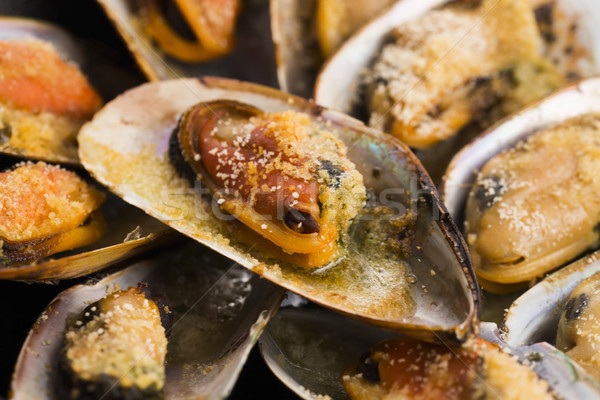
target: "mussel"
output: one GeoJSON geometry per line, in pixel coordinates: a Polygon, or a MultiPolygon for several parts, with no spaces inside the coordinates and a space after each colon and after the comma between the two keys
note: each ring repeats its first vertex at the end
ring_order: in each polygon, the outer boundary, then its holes
{"type": "Polygon", "coordinates": [[[457,348],[418,342],[413,339],[395,338],[376,345],[355,364],[347,370],[343,378],[344,386],[353,400],[395,398],[411,400],[432,399],[463,399],[498,398],[507,400],[530,399],[557,399],[551,392],[548,382],[539,378],[533,370],[527,366],[520,364],[508,354],[503,353],[497,345],[480,338],[473,339],[461,347],[457,348]]]}
{"type": "Polygon", "coordinates": [[[170,2],[162,2],[158,0],[141,0],[139,4],[139,12],[142,28],[158,45],[163,52],[179,60],[187,62],[200,62],[207,61],[226,55],[233,49],[235,28],[241,5],[241,0],[213,1],[175,0],[176,7],[187,23],[187,27],[194,33],[195,39],[191,40],[179,34],[176,28],[172,27],[169,21],[168,16],[174,5],[170,2]]]}
{"type": "Polygon", "coordinates": [[[140,283],[138,286],[110,293],[101,299],[87,306],[67,330],[61,363],[64,387],[59,388],[62,397],[70,399],[83,399],[100,397],[110,399],[162,399],[165,380],[165,361],[167,349],[167,334],[172,326],[173,315],[164,298],[153,298],[147,293],[149,289],[140,283]]]}
{"type": "Polygon", "coordinates": [[[416,153],[437,183],[452,155],[484,129],[501,118],[561,87],[565,81],[592,75],[598,70],[595,40],[598,36],[594,19],[600,9],[595,2],[579,2],[575,5],[568,1],[536,2],[522,1],[480,2],[464,1],[452,2],[403,0],[352,37],[328,62],[318,76],[314,96],[317,103],[347,111],[377,127],[398,135],[411,146],[420,149],[416,153]],[[496,47],[500,49],[486,56],[488,50],[496,47]],[[518,19],[517,27],[507,28],[518,19]]]}
{"type": "MultiPolygon", "coordinates": [[[[265,87],[226,79],[205,77],[201,79],[185,79],[145,85],[125,93],[101,110],[79,135],[80,154],[85,166],[96,178],[125,199],[185,234],[203,243],[278,284],[326,306],[373,323],[430,340],[440,336],[455,341],[464,339],[477,320],[478,294],[462,239],[447,216],[427,175],[409,150],[398,141],[379,132],[366,129],[363,124],[342,114],[265,87]],[[319,146],[331,146],[343,156],[342,141],[347,150],[348,162],[336,157],[322,160],[317,157],[303,167],[312,165],[307,181],[323,179],[319,193],[332,193],[332,201],[319,197],[317,203],[337,202],[333,208],[347,204],[348,215],[335,225],[343,226],[352,221],[345,234],[338,233],[335,256],[317,264],[319,268],[302,268],[302,264],[262,248],[262,222],[251,234],[241,231],[248,221],[237,222],[234,207],[241,198],[222,190],[213,197],[205,186],[190,183],[170,161],[169,146],[177,121],[181,119],[178,136],[183,136],[178,150],[186,149],[187,158],[198,169],[191,174],[193,180],[205,168],[208,173],[201,182],[209,186],[217,182],[211,174],[214,165],[208,155],[220,146],[242,141],[247,132],[242,129],[249,121],[267,127],[278,125],[268,119],[294,116],[310,122],[309,132],[331,132],[319,146]],[[339,200],[337,196],[360,180],[352,170],[351,163],[360,174],[369,197],[364,208],[359,203],[365,192],[356,184],[357,193],[339,200]],[[222,130],[216,121],[225,111],[236,117],[258,115],[232,124],[233,118],[222,118],[224,129],[231,122],[231,129],[222,130]],[[198,140],[188,141],[199,134],[215,144],[188,152],[198,140]],[[219,207],[227,203],[233,215],[225,214],[219,207]],[[351,220],[353,206],[361,211],[351,220]],[[209,162],[210,168],[195,164],[209,162]],[[188,108],[199,102],[205,103],[195,108],[188,108]],[[442,301],[452,296],[453,302],[442,301]]],[[[281,219],[274,219],[272,223],[294,237],[305,234],[315,238],[331,229],[319,224],[344,216],[328,217],[325,210],[310,204],[308,208],[283,210],[281,219]],[[290,210],[293,216],[284,218],[290,210]]],[[[299,139],[297,152],[311,152],[310,143],[299,139]]],[[[305,246],[301,240],[293,239],[290,245],[305,246]]],[[[216,186],[224,190],[225,181],[216,186]]],[[[251,126],[250,132],[261,133],[251,126]]],[[[321,249],[318,239],[314,248],[321,249]]],[[[264,185],[269,193],[272,185],[264,185]]]]}
{"type": "Polygon", "coordinates": [[[376,16],[392,5],[397,0],[270,0],[270,8],[271,30],[277,64],[277,74],[280,88],[284,91],[307,98],[311,96],[314,83],[317,73],[322,64],[351,34],[355,32],[376,16]]]}
{"type": "Polygon", "coordinates": [[[214,75],[231,77],[276,86],[275,60],[271,46],[270,32],[266,28],[269,23],[268,1],[252,1],[244,2],[240,10],[240,0],[214,1],[176,0],[176,2],[157,0],[98,0],[100,4],[128,47],[142,71],[150,81],[155,81],[186,76],[214,75]],[[198,23],[193,8],[212,14],[210,20],[215,21],[222,17],[223,23],[198,23]],[[163,47],[185,57],[189,62],[183,62],[165,53],[152,37],[162,37],[163,47]],[[210,62],[191,62],[194,57],[206,60],[217,56],[221,57],[210,62]],[[148,17],[154,18],[152,24],[148,25],[148,17]],[[235,43],[233,48],[233,33],[235,28],[235,43]],[[189,27],[183,20],[190,20],[189,27]],[[191,53],[192,59],[184,56],[191,53]],[[195,40],[203,35],[205,39],[195,40]],[[181,7],[181,13],[176,7],[181,7]]]}
{"type": "Polygon", "coordinates": [[[600,313],[598,309],[598,295],[600,288],[600,273],[596,273],[578,284],[569,297],[560,318],[556,340],[556,346],[581,365],[589,373],[597,379],[600,379],[600,360],[598,360],[598,352],[600,328],[598,324],[600,313]]]}
{"type": "Polygon", "coordinates": [[[4,267],[28,263],[59,252],[87,245],[96,241],[103,235],[106,229],[106,221],[98,210],[106,196],[99,190],[88,184],[74,173],[42,162],[17,165],[15,169],[0,173],[0,240],[2,244],[2,263],[4,267]]]}
{"type": "Polygon", "coordinates": [[[483,285],[495,292],[511,290],[562,265],[583,251],[596,245],[598,237],[595,228],[597,193],[594,188],[595,178],[592,171],[584,172],[597,161],[594,149],[597,132],[597,79],[591,79],[565,89],[509,119],[483,135],[455,156],[446,174],[443,188],[448,205],[458,220],[462,220],[462,211],[466,210],[467,230],[483,285]],[[482,233],[493,235],[503,231],[506,237],[493,239],[494,245],[483,248],[482,233]],[[484,163],[498,153],[513,146],[517,147],[491,163],[489,167],[484,167],[484,163]],[[477,182],[467,207],[467,189],[461,185],[477,182]],[[526,140],[538,132],[556,143],[546,143],[544,138],[526,140]],[[473,171],[483,171],[478,181],[473,171]],[[516,146],[519,141],[524,141],[524,145],[516,146]],[[579,223],[570,224],[577,218],[579,223]],[[529,172],[524,172],[529,164],[529,172]]]}
{"type": "Polygon", "coordinates": [[[506,114],[540,98],[563,85],[564,79],[553,65],[539,54],[541,39],[529,0],[484,0],[475,6],[470,2],[456,2],[439,9],[432,10],[420,18],[404,23],[393,30],[391,43],[384,46],[365,79],[365,101],[369,119],[369,125],[393,134],[413,148],[427,148],[456,134],[469,123],[495,113],[506,114]]]}
{"type": "MultiPolygon", "coordinates": [[[[56,50],[52,43],[30,37],[23,37],[0,41],[0,50],[3,55],[0,63],[0,151],[6,154],[55,162],[78,164],[76,136],[81,125],[93,115],[102,105],[102,100],[96,90],[90,86],[86,78],[75,65],[56,50]]],[[[46,28],[50,30],[59,28],[46,28]]]]}
{"type": "Polygon", "coordinates": [[[595,230],[600,220],[597,215],[600,204],[600,187],[595,177],[596,171],[600,166],[600,114],[590,114],[571,119],[532,134],[527,140],[490,159],[480,171],[470,193],[466,208],[465,231],[479,278],[484,282],[513,283],[529,281],[563,264],[590,247],[597,246],[600,236],[595,230]]]}
{"type": "MultiPolygon", "coordinates": [[[[191,168],[216,197],[220,208],[279,248],[275,257],[298,265],[313,268],[328,264],[339,251],[338,245],[351,223],[365,205],[366,193],[362,176],[347,158],[345,144],[330,133],[315,127],[308,115],[289,111],[278,113],[264,113],[255,107],[231,101],[216,101],[193,105],[183,114],[171,140],[171,153],[175,158],[176,166],[191,168]]],[[[256,242],[259,248],[269,244],[256,242]]]]}
{"type": "MultiPolygon", "coordinates": [[[[351,395],[360,398],[388,398],[432,399],[445,398],[480,399],[483,391],[495,390],[488,398],[513,398],[521,394],[533,398],[545,398],[551,394],[565,400],[600,399],[600,388],[593,378],[561,352],[549,344],[530,341],[519,345],[503,342],[495,323],[480,323],[480,336],[471,338],[463,347],[446,346],[414,341],[406,337],[395,337],[387,332],[309,304],[298,308],[283,307],[272,320],[260,339],[261,352],[268,365],[276,376],[303,399],[316,400],[327,396],[337,399],[349,399],[351,395]],[[424,374],[440,378],[427,381],[417,373],[419,367],[424,374]],[[454,381],[459,385],[448,387],[440,396],[440,388],[454,381]],[[411,393],[409,384],[402,392],[400,386],[404,383],[413,383],[411,393]],[[425,361],[433,361],[424,369],[425,361]],[[402,398],[400,394],[413,394],[402,398]],[[343,383],[350,393],[344,391],[343,383]],[[444,374],[449,366],[449,374],[444,374]],[[532,395],[529,390],[537,391],[532,395]],[[462,386],[462,393],[457,393],[462,386]]],[[[546,311],[544,317],[558,319],[558,314],[546,311]]],[[[530,299],[538,302],[535,307],[546,300],[538,296],[530,299]]]]}
{"type": "MultiPolygon", "coordinates": [[[[87,331],[89,343],[104,341],[103,335],[110,335],[116,342],[104,353],[128,353],[129,347],[139,349],[150,344],[147,340],[134,340],[133,333],[156,343],[157,357],[163,350],[165,331],[161,325],[173,327],[168,330],[163,396],[168,399],[225,399],[231,391],[244,363],[266,324],[277,309],[283,296],[283,290],[193,241],[188,239],[184,244],[139,259],[133,264],[100,280],[74,286],[59,294],[39,316],[22,347],[12,379],[10,390],[11,398],[18,400],[53,398],[66,398],[73,388],[59,366],[65,362],[65,334],[75,339],[87,331]],[[110,326],[96,326],[104,321],[117,302],[125,300],[135,309],[126,321],[119,319],[113,330],[124,327],[125,342],[135,341],[125,349],[112,334],[110,326]],[[156,312],[166,310],[161,297],[165,298],[173,318],[172,326],[166,317],[161,321],[156,312]],[[151,290],[158,311],[152,305],[148,296],[144,299],[137,288],[140,283],[144,283],[143,291],[151,290]],[[136,311],[144,310],[145,318],[136,311]],[[93,338],[92,331],[100,334],[93,338]]],[[[146,399],[151,394],[157,396],[160,392],[121,387],[113,389],[112,394],[139,395],[146,399]]],[[[150,362],[149,357],[140,359],[136,372],[145,367],[161,375],[159,362],[150,362]]],[[[77,357],[72,364],[80,373],[69,377],[87,378],[80,366],[85,363],[84,357],[77,357]]],[[[87,384],[97,387],[112,380],[107,375],[87,384]]],[[[98,368],[124,368],[107,362],[98,368]]],[[[98,360],[107,360],[102,355],[98,360]]],[[[96,399],[102,396],[87,396],[96,399]]],[[[78,350],[86,346],[81,343],[78,350]]]]}

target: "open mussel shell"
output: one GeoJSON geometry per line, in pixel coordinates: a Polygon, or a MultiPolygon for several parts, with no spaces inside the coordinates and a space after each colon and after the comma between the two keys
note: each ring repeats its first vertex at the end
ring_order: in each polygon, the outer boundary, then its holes
{"type": "Polygon", "coordinates": [[[315,302],[349,315],[388,328],[430,340],[436,339],[461,340],[477,326],[479,297],[469,256],[462,238],[437,197],[437,193],[426,173],[409,150],[398,141],[377,131],[366,129],[363,124],[338,112],[322,108],[304,100],[266,87],[226,79],[205,77],[201,79],[185,79],[143,85],[124,94],[105,106],[82,131],[79,137],[81,157],[86,168],[101,182],[129,202],[178,230],[270,280],[315,302]],[[324,267],[311,270],[302,268],[252,252],[253,246],[232,238],[223,220],[217,218],[210,203],[177,172],[168,159],[169,139],[180,115],[186,108],[199,102],[213,100],[234,100],[271,112],[291,109],[307,113],[315,124],[322,124],[348,146],[348,157],[363,176],[367,188],[376,197],[388,193],[403,212],[412,207],[416,220],[414,238],[406,262],[397,262],[385,267],[370,262],[358,251],[348,251],[347,256],[324,267]]]}
{"type": "Polygon", "coordinates": [[[87,246],[65,252],[55,254],[28,264],[17,266],[0,268],[0,279],[27,281],[52,281],[75,278],[90,274],[147,251],[183,239],[178,234],[157,220],[124,202],[116,196],[109,194],[106,201],[100,210],[107,221],[107,230],[103,237],[98,241],[87,246]]]}
{"type": "Polygon", "coordinates": [[[501,328],[503,339],[512,346],[522,346],[541,341],[546,341],[553,344],[555,343],[560,316],[571,293],[575,287],[585,279],[600,271],[600,252],[597,251],[580,259],[550,275],[517,298],[508,309],[501,328]]]}
{"type": "Polygon", "coordinates": [[[281,309],[272,319],[259,340],[260,351],[265,361],[273,373],[287,386],[303,399],[318,399],[322,396],[327,395],[334,399],[349,399],[342,385],[342,373],[354,363],[376,343],[393,338],[394,334],[312,305],[299,308],[286,307],[281,309]]]}
{"type": "Polygon", "coordinates": [[[454,156],[445,174],[441,189],[443,201],[457,224],[462,224],[464,219],[464,211],[468,195],[477,173],[486,162],[495,155],[525,139],[538,130],[549,125],[558,123],[576,116],[600,111],[600,78],[591,78],[567,87],[539,102],[503,120],[479,136],[454,156]]]}
{"type": "Polygon", "coordinates": [[[173,326],[168,340],[166,370],[165,399],[223,399],[229,394],[249,353],[269,319],[281,302],[283,290],[191,240],[184,245],[176,247],[157,256],[139,262],[94,284],[77,285],[60,294],[41,315],[24,343],[14,372],[11,389],[13,399],[52,399],[57,389],[57,368],[49,368],[58,364],[67,324],[72,323],[87,305],[105,296],[107,290],[119,286],[123,289],[145,282],[149,284],[153,294],[165,296],[174,314],[173,326]]]}
{"type": "MultiPolygon", "coordinates": [[[[568,87],[550,96],[538,103],[505,119],[480,136],[457,154],[452,160],[446,172],[442,186],[443,199],[451,214],[460,226],[464,224],[466,204],[469,193],[478,172],[489,159],[505,150],[514,146],[541,129],[550,125],[555,124],[576,116],[600,111],[600,79],[592,78],[568,87]]],[[[512,284],[520,282],[513,279],[511,274],[511,282],[503,276],[497,281],[503,284],[512,284]]],[[[529,260],[525,260],[520,264],[527,265],[536,261],[535,256],[529,260]]],[[[556,253],[563,249],[556,249],[556,253]]],[[[550,257],[555,253],[549,253],[550,257]]]]}
{"type": "Polygon", "coordinates": [[[313,87],[319,70],[324,60],[324,56],[320,45],[319,34],[328,38],[327,42],[333,42],[342,39],[340,29],[349,30],[363,20],[389,7],[395,1],[380,1],[374,2],[345,0],[341,1],[301,0],[270,0],[271,29],[277,67],[277,74],[280,90],[307,98],[312,96],[313,87]],[[318,15],[319,2],[324,3],[322,15],[318,15]],[[347,15],[346,10],[354,15],[347,15]],[[324,28],[326,32],[318,32],[324,28]]]}
{"type": "MultiPolygon", "coordinates": [[[[313,304],[299,308],[282,308],[272,320],[259,340],[260,351],[268,366],[279,379],[303,399],[312,400],[320,399],[327,395],[336,399],[349,399],[342,386],[342,376],[347,368],[358,361],[373,346],[392,337],[389,333],[316,307],[313,304]]],[[[494,343],[526,365],[530,365],[541,378],[547,380],[554,392],[564,400],[592,399],[600,399],[600,386],[585,372],[562,353],[547,343],[530,343],[521,347],[502,341],[495,323],[484,323],[480,324],[480,337],[494,343]]]]}
{"type": "Polygon", "coordinates": [[[235,47],[232,53],[222,58],[213,61],[201,63],[187,63],[178,61],[166,55],[150,38],[141,23],[139,2],[132,0],[99,0],[107,15],[127,45],[142,71],[150,81],[156,81],[186,76],[214,75],[234,77],[241,79],[260,83],[276,87],[275,74],[275,63],[271,46],[271,41],[268,29],[264,29],[269,23],[268,3],[264,1],[252,1],[244,2],[236,27],[235,47]]]}
{"type": "MultiPolygon", "coordinates": [[[[361,119],[368,118],[362,99],[361,84],[364,80],[364,76],[385,44],[390,40],[390,32],[393,28],[420,17],[432,9],[454,2],[441,0],[401,0],[382,15],[371,22],[345,42],[342,46],[326,63],[318,75],[314,91],[314,98],[317,103],[344,111],[361,119]]],[[[596,22],[600,16],[600,5],[593,0],[575,2],[568,0],[533,1],[531,6],[540,7],[546,6],[557,9],[565,16],[558,21],[550,21],[551,31],[546,33],[547,38],[541,51],[545,57],[556,63],[558,70],[570,79],[571,75],[582,77],[588,77],[600,71],[600,28],[596,22]],[[575,30],[576,38],[583,50],[568,52],[562,44],[568,41],[575,30]]],[[[440,142],[433,146],[415,152],[421,160],[436,184],[438,184],[449,161],[456,152],[477,134],[480,130],[468,127],[451,138],[440,142]]]]}

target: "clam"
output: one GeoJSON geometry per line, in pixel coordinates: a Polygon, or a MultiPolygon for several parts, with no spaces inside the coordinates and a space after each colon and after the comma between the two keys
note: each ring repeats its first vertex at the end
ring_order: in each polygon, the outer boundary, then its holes
{"type": "Polygon", "coordinates": [[[405,0],[399,2],[386,13],[373,21],[345,43],[323,68],[317,79],[314,97],[317,103],[343,110],[370,122],[377,127],[398,135],[412,147],[421,149],[417,153],[436,183],[453,154],[483,129],[507,114],[561,86],[564,80],[582,76],[589,76],[598,71],[595,17],[600,11],[595,2],[580,2],[576,5],[568,1],[535,2],[535,17],[528,1],[481,2],[473,9],[470,2],[452,2],[444,7],[442,1],[417,1],[405,0]],[[501,19],[505,10],[508,15],[519,14],[519,27],[495,37],[494,20],[501,19]],[[484,56],[485,51],[475,51],[479,60],[471,64],[462,61],[476,59],[466,53],[482,44],[485,37],[490,39],[482,48],[503,47],[502,41],[508,38],[506,49],[495,53],[490,59],[484,56]],[[518,52],[525,51],[526,55],[513,53],[518,38],[508,39],[518,32],[520,43],[518,52]],[[533,70],[538,70],[534,78],[525,78],[533,70]],[[366,110],[366,100],[370,98],[372,109],[366,110]],[[392,70],[396,70],[401,78],[392,78],[392,70]],[[534,87],[523,92],[524,85],[530,84],[534,87]],[[374,61],[380,53],[382,58],[375,66],[374,61]],[[400,46],[394,47],[388,43],[395,40],[400,46]],[[473,22],[465,21],[475,17],[473,22]]]}
{"type": "MultiPolygon", "coordinates": [[[[261,352],[267,364],[279,379],[303,399],[315,400],[328,396],[337,399],[348,399],[349,395],[343,390],[342,381],[348,379],[346,370],[352,365],[360,362],[364,363],[363,376],[369,375],[372,380],[376,380],[377,373],[372,374],[374,363],[364,356],[369,349],[394,337],[389,333],[311,305],[298,308],[282,308],[269,324],[259,340],[261,352]]],[[[480,326],[480,338],[496,345],[521,363],[532,368],[539,377],[547,382],[553,394],[565,399],[600,399],[600,388],[588,374],[548,343],[531,343],[519,346],[505,343],[498,331],[496,324],[484,322],[480,326]]],[[[502,386],[511,388],[510,382],[503,381],[502,386]]],[[[408,340],[405,336],[394,340],[408,340]]]]}
{"type": "MultiPolygon", "coordinates": [[[[485,162],[503,150],[512,147],[546,127],[555,126],[554,130],[559,130],[562,123],[572,118],[571,123],[575,126],[580,123],[584,132],[588,127],[585,121],[594,117],[581,115],[597,113],[600,83],[598,79],[593,78],[569,87],[551,96],[537,104],[507,119],[494,128],[483,134],[454,157],[446,173],[442,188],[447,206],[460,224],[470,215],[464,215],[467,205],[467,196],[471,185],[476,179],[477,171],[481,170],[485,162]]],[[[481,275],[489,290],[496,291],[509,290],[560,266],[596,243],[593,218],[583,217],[581,228],[576,224],[570,232],[567,221],[559,230],[559,234],[553,236],[552,230],[531,232],[534,236],[543,235],[549,242],[546,248],[542,247],[530,237],[512,237],[514,246],[509,244],[507,248],[499,242],[495,243],[496,248],[508,249],[512,247],[512,254],[518,254],[518,258],[509,263],[504,262],[507,257],[484,254],[476,246],[473,251],[480,252],[473,258],[481,260],[481,275]],[[584,224],[590,221],[591,225],[586,228],[584,224]],[[561,241],[562,234],[569,237],[561,241]]],[[[561,192],[564,199],[555,196],[553,204],[549,197],[543,199],[543,188],[539,187],[540,192],[533,192],[529,198],[537,213],[524,216],[524,223],[535,217],[548,218],[547,223],[552,224],[559,220],[552,220],[554,213],[543,214],[555,207],[563,207],[561,214],[567,215],[570,204],[575,204],[571,212],[577,213],[577,202],[571,203],[566,192],[561,192]]],[[[570,154],[569,146],[558,151],[570,154]]],[[[508,218],[498,222],[503,224],[512,220],[508,218]]],[[[477,235],[471,238],[475,246],[477,235]]],[[[585,183],[586,190],[594,187],[585,183]]],[[[560,169],[563,173],[568,173],[569,169],[560,169]]],[[[553,181],[560,181],[558,174],[553,181]]],[[[516,232],[509,224],[509,231],[516,232]]],[[[551,160],[554,156],[548,155],[547,160],[551,160]]],[[[488,204],[484,201],[480,203],[485,207],[488,204]]],[[[528,177],[523,175],[525,185],[528,177]]],[[[475,208],[471,208],[471,218],[475,208]]],[[[472,233],[470,226],[466,231],[472,233]]],[[[573,160],[579,160],[578,154],[573,160]]],[[[569,179],[565,183],[570,187],[569,179]]],[[[494,207],[501,207],[500,202],[494,207]]],[[[478,220],[472,219],[470,224],[478,220]]],[[[590,195],[594,198],[593,190],[590,195]]],[[[586,140],[582,133],[582,140],[586,140]]],[[[540,174],[538,181],[542,180],[540,174]]],[[[581,193],[571,194],[577,196],[581,193]]]]}
{"type": "Polygon", "coordinates": [[[0,64],[2,75],[0,82],[0,126],[1,136],[0,151],[5,154],[34,159],[73,164],[78,164],[76,141],[77,132],[81,126],[102,104],[102,100],[96,90],[92,88],[85,77],[72,61],[82,59],[82,54],[67,33],[55,26],[30,20],[3,17],[0,21],[0,46],[4,55],[0,64]]]}
{"type": "Polygon", "coordinates": [[[94,283],[77,285],[60,294],[40,316],[23,345],[11,383],[11,391],[13,399],[53,398],[59,391],[58,369],[48,367],[59,363],[66,330],[91,303],[116,290],[137,286],[141,282],[149,283],[153,294],[165,295],[173,312],[173,324],[168,339],[166,361],[166,376],[164,396],[170,399],[224,398],[229,394],[248,355],[265,325],[280,303],[284,292],[276,286],[190,240],[183,245],[139,261],[125,269],[94,283]]]}
{"type": "MultiPolygon", "coordinates": [[[[144,85],[125,93],[102,109],[80,134],[80,156],[86,168],[100,181],[127,201],[182,232],[268,279],[327,307],[390,329],[398,330],[426,339],[461,340],[475,328],[478,314],[478,292],[463,241],[437,198],[436,191],[421,166],[408,149],[395,139],[365,128],[363,124],[342,114],[265,87],[226,79],[205,77],[201,79],[185,79],[144,85]],[[347,150],[346,156],[360,174],[371,199],[367,204],[386,213],[382,215],[363,207],[336,244],[339,250],[331,260],[315,268],[306,268],[262,246],[262,235],[242,230],[246,227],[218,207],[234,199],[226,195],[210,197],[210,191],[199,181],[192,186],[169,159],[169,143],[178,120],[185,111],[198,102],[212,104],[218,116],[222,106],[233,115],[256,112],[275,113],[291,110],[310,122],[311,130],[328,132],[333,143],[342,143],[347,150]],[[387,235],[396,235],[394,242],[381,239],[387,235]],[[407,229],[397,230],[404,220],[407,229]],[[406,244],[403,251],[395,245],[406,244]]],[[[201,104],[191,109],[182,120],[184,127],[195,122],[190,116],[206,117],[208,108],[201,104]]],[[[232,124],[230,131],[215,129],[215,136],[234,134],[239,125],[232,124]]],[[[298,219],[286,225],[288,231],[301,230],[298,219]]],[[[298,252],[279,248],[279,254],[298,252]]],[[[209,182],[210,177],[202,177],[202,182],[209,182]]],[[[202,161],[202,156],[198,155],[193,161],[202,161]]],[[[298,213],[306,221],[309,216],[298,213]]]]}
{"type": "MultiPolygon", "coordinates": [[[[234,77],[241,79],[275,86],[275,63],[271,48],[269,32],[263,27],[268,26],[268,4],[264,1],[246,2],[240,13],[236,28],[236,45],[231,53],[217,60],[209,62],[182,62],[169,56],[157,46],[143,25],[143,20],[140,14],[143,10],[138,1],[130,0],[98,0],[105,12],[127,45],[142,71],[150,81],[155,81],[185,76],[216,75],[234,77]]],[[[182,30],[181,21],[174,21],[173,29],[182,30]]],[[[180,1],[191,5],[200,3],[192,1],[180,1]]],[[[238,0],[226,3],[230,6],[238,0]]],[[[148,3],[157,3],[153,0],[148,3]]],[[[200,25],[197,29],[203,29],[200,25]]],[[[231,46],[225,45],[226,49],[231,46]]]]}
{"type": "Polygon", "coordinates": [[[271,28],[277,63],[277,75],[280,88],[284,91],[307,98],[311,96],[313,87],[317,72],[323,61],[329,57],[343,42],[349,36],[378,14],[393,4],[397,0],[378,0],[374,1],[352,0],[337,1],[325,0],[270,0],[271,28]]]}

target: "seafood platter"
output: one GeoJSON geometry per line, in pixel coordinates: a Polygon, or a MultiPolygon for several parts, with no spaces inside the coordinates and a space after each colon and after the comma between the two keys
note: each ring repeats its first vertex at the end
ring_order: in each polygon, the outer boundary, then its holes
{"type": "Polygon", "coordinates": [[[0,3],[0,303],[3,317],[0,398],[25,399],[225,399],[276,397],[283,399],[600,399],[600,83],[600,4],[595,0],[71,0],[58,2],[31,0],[0,3]]]}

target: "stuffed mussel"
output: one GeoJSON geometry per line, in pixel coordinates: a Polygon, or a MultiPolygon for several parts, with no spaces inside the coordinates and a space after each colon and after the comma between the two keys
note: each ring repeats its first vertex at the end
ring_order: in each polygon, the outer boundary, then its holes
{"type": "Polygon", "coordinates": [[[5,154],[33,159],[74,164],[78,164],[76,136],[81,126],[101,107],[103,102],[100,96],[73,62],[72,57],[77,58],[80,54],[69,36],[56,27],[32,21],[5,18],[1,20],[0,37],[0,51],[4,55],[0,61],[0,151],[5,154]],[[59,53],[59,49],[63,51],[70,51],[70,54],[59,53]]]}
{"type": "Polygon", "coordinates": [[[42,162],[18,165],[15,169],[0,173],[0,208],[2,212],[0,219],[0,239],[2,243],[2,266],[7,267],[31,262],[55,253],[87,245],[96,241],[105,233],[106,222],[98,210],[106,197],[102,192],[88,184],[74,173],[42,162]]]}
{"type": "Polygon", "coordinates": [[[355,317],[433,341],[436,335],[460,341],[474,328],[477,315],[478,294],[463,243],[436,196],[436,192],[417,160],[404,145],[341,114],[265,87],[218,78],[169,81],[142,86],[124,94],[100,111],[80,136],[80,155],[94,176],[132,204],[278,284],[319,303],[355,317]],[[281,201],[268,204],[280,194],[281,201]],[[443,302],[448,295],[457,301],[443,302]]]}
{"type": "Polygon", "coordinates": [[[222,399],[228,396],[251,350],[269,319],[276,311],[284,294],[284,290],[191,240],[186,240],[184,244],[139,259],[131,265],[98,281],[76,285],[59,294],[39,316],[21,349],[10,388],[11,397],[15,400],[89,398],[147,399],[152,398],[181,399],[222,399]]]}
{"type": "Polygon", "coordinates": [[[145,287],[141,285],[112,293],[86,307],[65,334],[65,342],[61,366],[63,370],[64,387],[62,388],[64,398],[75,399],[94,399],[100,397],[111,399],[162,399],[165,380],[165,361],[167,349],[167,336],[172,324],[172,312],[162,298],[158,299],[149,296],[145,287]]]}
{"type": "MultiPolygon", "coordinates": [[[[338,250],[338,242],[366,202],[366,193],[362,176],[347,158],[345,145],[331,133],[314,128],[309,115],[289,111],[278,113],[265,113],[251,106],[229,101],[217,101],[194,105],[183,114],[171,141],[171,152],[177,157],[180,151],[182,159],[174,161],[180,166],[183,161],[202,179],[216,196],[221,209],[279,248],[276,257],[304,267],[319,267],[331,262],[338,250]]],[[[408,219],[403,222],[406,229],[410,229],[408,219]]],[[[259,248],[269,244],[256,242],[259,248]]]]}
{"type": "Polygon", "coordinates": [[[513,0],[491,1],[421,1],[403,0],[347,41],[325,66],[317,79],[314,98],[318,103],[350,112],[377,128],[395,135],[412,147],[419,150],[417,154],[437,184],[452,155],[477,134],[501,118],[539,99],[578,77],[590,76],[598,70],[595,17],[600,10],[595,2],[544,1],[513,0]]]}

